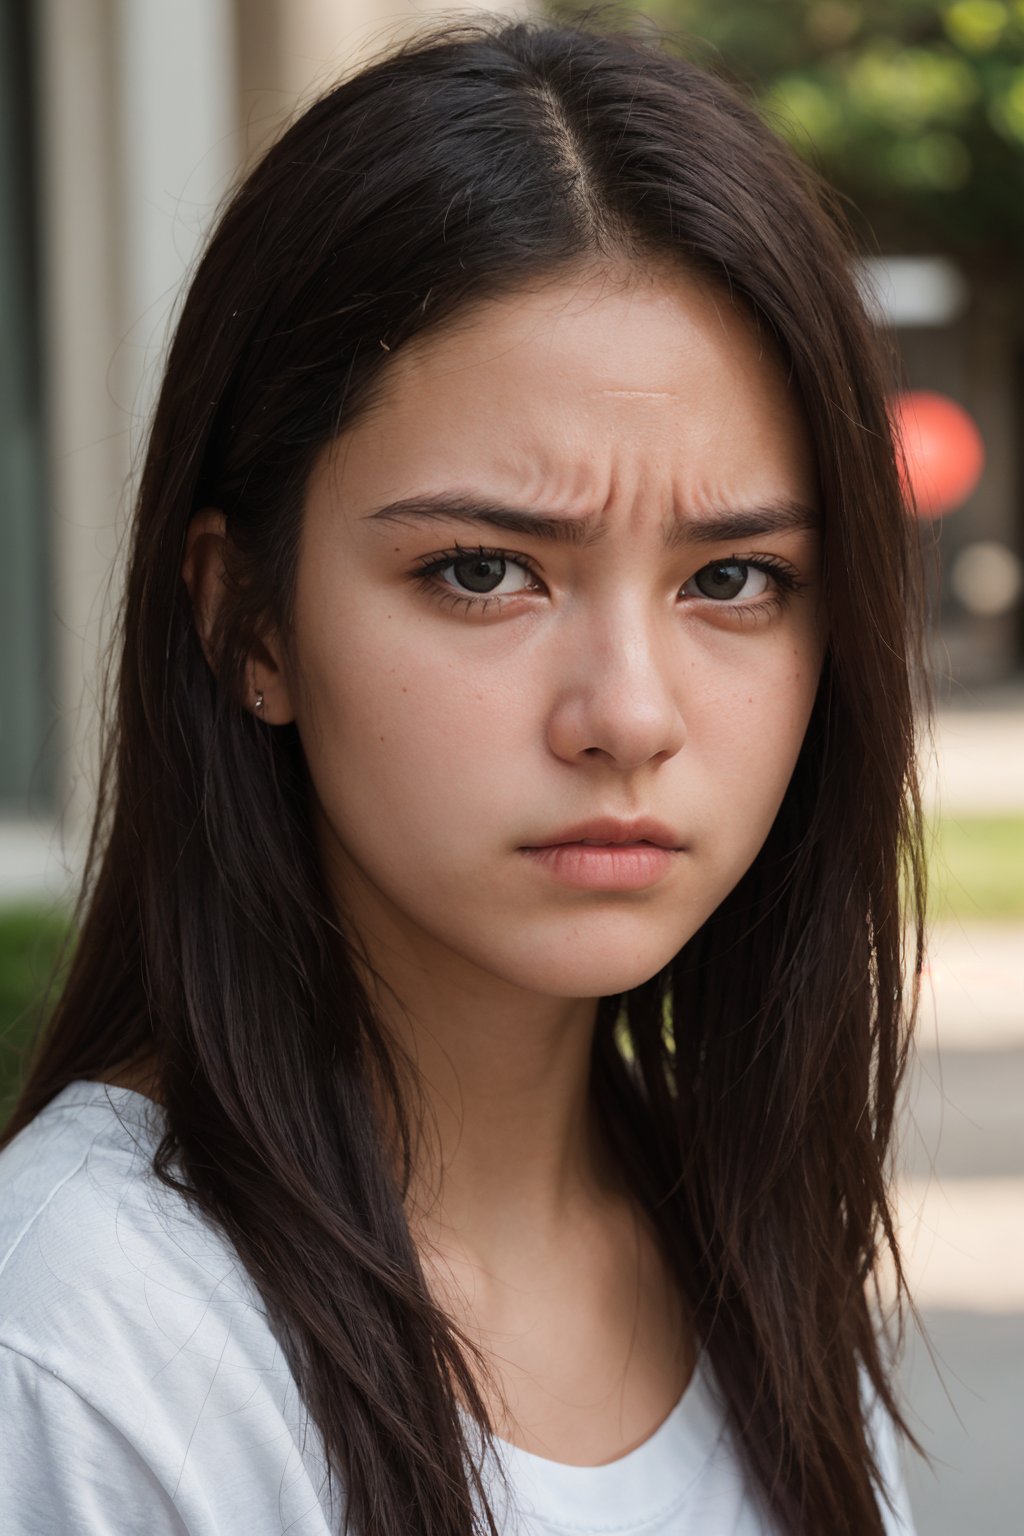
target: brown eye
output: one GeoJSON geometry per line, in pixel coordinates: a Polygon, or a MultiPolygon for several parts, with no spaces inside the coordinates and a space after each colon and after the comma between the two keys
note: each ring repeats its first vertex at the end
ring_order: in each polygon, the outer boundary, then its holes
{"type": "Polygon", "coordinates": [[[463,594],[469,602],[474,597],[487,598],[493,594],[499,599],[532,589],[536,585],[532,570],[523,559],[481,548],[435,558],[421,567],[421,574],[451,592],[463,594]]]}
{"type": "Polygon", "coordinates": [[[765,591],[769,583],[769,578],[766,572],[745,562],[737,561],[711,562],[699,570],[683,587],[684,592],[716,600],[727,601],[742,596],[750,598],[758,596],[765,591]]]}
{"type": "Polygon", "coordinates": [[[483,556],[474,554],[451,562],[450,567],[457,581],[466,591],[481,594],[490,594],[504,578],[506,570],[506,560],[499,556],[483,556]]]}
{"type": "Polygon", "coordinates": [[[527,557],[500,550],[481,547],[474,549],[457,546],[445,552],[425,557],[412,575],[417,584],[431,596],[443,604],[465,612],[497,610],[510,598],[544,590],[527,557]]]}

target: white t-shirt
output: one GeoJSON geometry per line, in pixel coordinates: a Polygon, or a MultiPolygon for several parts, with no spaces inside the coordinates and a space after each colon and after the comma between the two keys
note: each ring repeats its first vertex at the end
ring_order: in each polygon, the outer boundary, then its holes
{"type": "MultiPolygon", "coordinates": [[[[254,1286],[225,1239],[152,1175],[149,1161],[160,1132],[161,1111],[141,1094],[78,1081],[64,1090],[0,1155],[0,1529],[4,1536],[183,1536],[337,1536],[342,1510],[327,1499],[323,1451],[254,1286]]],[[[767,1536],[705,1365],[700,1364],[681,1401],[648,1441],[613,1463],[590,1468],[558,1464],[498,1442],[513,1498],[507,1504],[493,1478],[495,1511],[511,1536],[767,1536]]],[[[891,1424],[875,1413],[880,1454],[900,1514],[883,1510],[888,1536],[913,1536],[891,1424]]]]}

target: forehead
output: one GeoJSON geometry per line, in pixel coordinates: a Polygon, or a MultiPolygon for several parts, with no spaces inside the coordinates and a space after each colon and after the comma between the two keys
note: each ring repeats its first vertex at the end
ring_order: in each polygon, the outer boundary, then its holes
{"type": "Polygon", "coordinates": [[[693,510],[732,497],[813,496],[810,447],[801,411],[776,353],[750,317],[723,292],[683,272],[587,272],[557,278],[468,307],[449,324],[406,345],[388,364],[374,407],[340,439],[334,461],[344,480],[348,507],[364,501],[474,487],[563,510],[592,513],[619,501],[642,502],[662,515],[674,505],[693,510]]]}

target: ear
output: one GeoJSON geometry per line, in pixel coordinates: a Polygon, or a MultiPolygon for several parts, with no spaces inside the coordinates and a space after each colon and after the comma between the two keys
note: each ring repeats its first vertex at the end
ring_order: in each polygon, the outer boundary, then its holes
{"type": "MultiPolygon", "coordinates": [[[[215,672],[216,666],[211,644],[214,622],[224,593],[227,535],[225,514],[217,509],[205,508],[192,516],[188,528],[181,574],[191,598],[197,631],[208,662],[215,672]]],[[[245,706],[259,719],[272,724],[283,724],[295,719],[290,692],[278,649],[271,638],[255,643],[248,657],[245,706]],[[264,695],[260,709],[255,708],[258,691],[264,695]]]]}

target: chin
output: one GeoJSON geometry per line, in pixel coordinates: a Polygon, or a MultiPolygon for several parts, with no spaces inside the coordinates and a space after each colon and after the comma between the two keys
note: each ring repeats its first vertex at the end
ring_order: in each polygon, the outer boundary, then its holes
{"type": "Polygon", "coordinates": [[[636,902],[602,910],[578,908],[571,916],[534,911],[526,920],[505,920],[482,931],[477,926],[476,943],[466,944],[467,932],[455,947],[482,970],[534,995],[556,998],[590,998],[617,995],[644,984],[669,964],[715,910],[709,899],[717,893],[703,889],[698,900],[696,891],[678,893],[674,899],[636,902]]]}
{"type": "Polygon", "coordinates": [[[519,984],[529,990],[545,996],[570,998],[609,996],[623,993],[651,979],[672,959],[690,935],[687,934],[670,947],[652,948],[649,944],[642,947],[625,943],[617,947],[607,943],[597,946],[581,940],[568,952],[561,950],[547,955],[537,949],[524,959],[516,974],[519,984]]]}

